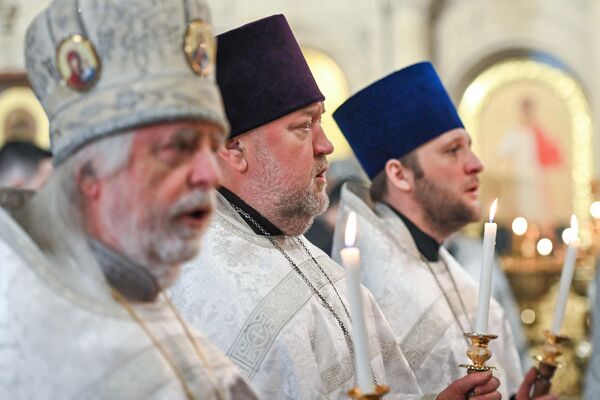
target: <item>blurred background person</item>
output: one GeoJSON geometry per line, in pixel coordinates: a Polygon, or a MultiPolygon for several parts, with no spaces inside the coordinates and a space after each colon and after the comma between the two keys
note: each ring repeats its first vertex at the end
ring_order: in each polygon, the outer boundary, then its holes
{"type": "Polygon", "coordinates": [[[8,187],[35,190],[39,190],[49,177],[52,171],[52,165],[51,161],[52,155],[49,151],[40,148],[31,143],[22,141],[7,142],[0,150],[0,187],[8,187]]]}

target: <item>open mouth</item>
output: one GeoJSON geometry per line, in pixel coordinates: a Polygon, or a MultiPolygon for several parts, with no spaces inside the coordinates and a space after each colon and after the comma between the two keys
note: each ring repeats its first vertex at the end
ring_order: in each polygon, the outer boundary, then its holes
{"type": "Polygon", "coordinates": [[[182,221],[188,225],[195,226],[195,227],[204,225],[205,222],[210,215],[212,211],[208,208],[202,208],[200,209],[196,209],[186,213],[180,215],[179,217],[182,221]]]}
{"type": "Polygon", "coordinates": [[[190,213],[189,216],[190,218],[197,219],[202,219],[206,217],[209,213],[209,211],[207,210],[197,210],[195,211],[190,213]]]}
{"type": "Polygon", "coordinates": [[[467,193],[475,195],[478,193],[479,188],[479,184],[475,184],[467,188],[465,191],[467,193]]]}
{"type": "Polygon", "coordinates": [[[325,168],[321,170],[316,176],[318,178],[326,179],[326,174],[328,170],[328,168],[325,168]]]}

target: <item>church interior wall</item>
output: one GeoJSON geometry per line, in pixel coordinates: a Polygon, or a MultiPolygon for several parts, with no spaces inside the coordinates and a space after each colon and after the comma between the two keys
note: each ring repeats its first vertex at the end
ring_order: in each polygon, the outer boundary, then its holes
{"type": "MultiPolygon", "coordinates": [[[[599,115],[600,111],[599,97],[600,83],[596,73],[598,62],[598,46],[590,38],[594,37],[596,28],[594,22],[600,14],[597,1],[576,1],[572,2],[557,0],[541,2],[532,0],[520,1],[503,1],[485,0],[479,1],[458,0],[445,2],[443,11],[432,28],[434,35],[435,62],[454,99],[459,99],[465,87],[489,61],[521,52],[524,50],[549,54],[568,67],[575,78],[579,81],[588,97],[593,115],[599,115]]],[[[600,154],[600,125],[596,123],[594,129],[595,154],[600,154]]],[[[595,175],[600,176],[600,163],[595,163],[595,175]]]]}
{"type": "Polygon", "coordinates": [[[382,67],[383,49],[380,38],[380,16],[379,11],[380,1],[356,0],[351,2],[340,0],[317,1],[311,0],[301,2],[262,0],[252,2],[209,0],[217,33],[221,33],[234,27],[268,15],[283,13],[288,20],[301,46],[312,47],[325,53],[338,62],[346,75],[352,92],[357,91],[379,77],[384,72],[382,67]]]}
{"type": "MultiPolygon", "coordinates": [[[[285,13],[301,45],[320,50],[337,62],[345,74],[352,94],[382,76],[406,65],[427,58],[432,59],[455,100],[459,99],[468,81],[491,60],[519,49],[544,52],[552,55],[570,67],[588,95],[594,116],[600,114],[600,78],[596,72],[596,66],[600,65],[600,44],[590,39],[599,33],[600,1],[594,0],[567,1],[563,0],[363,0],[308,0],[303,2],[262,0],[251,2],[232,0],[208,0],[217,34],[241,24],[275,13],[285,13]]],[[[0,60],[0,72],[23,72],[23,38],[26,25],[49,0],[5,0],[0,3],[0,46],[3,50],[3,56],[0,60]]],[[[600,155],[600,124],[595,124],[595,150],[600,155]]],[[[596,175],[600,175],[600,163],[595,164],[596,175]]]]}

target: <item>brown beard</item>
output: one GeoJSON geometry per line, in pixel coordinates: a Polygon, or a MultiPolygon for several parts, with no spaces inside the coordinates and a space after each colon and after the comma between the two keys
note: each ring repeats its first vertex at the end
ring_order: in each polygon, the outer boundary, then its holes
{"type": "Polygon", "coordinates": [[[422,205],[426,217],[431,227],[437,231],[448,235],[457,231],[469,223],[479,220],[481,211],[474,207],[469,205],[463,200],[459,198],[443,186],[434,182],[423,176],[415,180],[415,199],[422,205]]]}

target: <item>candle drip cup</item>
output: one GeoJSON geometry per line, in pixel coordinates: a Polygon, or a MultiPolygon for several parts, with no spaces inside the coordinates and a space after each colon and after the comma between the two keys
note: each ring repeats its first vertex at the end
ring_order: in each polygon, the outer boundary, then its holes
{"type": "Polygon", "coordinates": [[[543,355],[538,355],[533,358],[539,362],[537,374],[531,399],[543,396],[549,392],[551,385],[551,380],[557,368],[561,366],[557,359],[562,353],[562,344],[571,341],[568,337],[554,334],[549,331],[545,331],[546,341],[543,347],[543,355]]]}
{"type": "Polygon", "coordinates": [[[348,392],[348,396],[352,399],[357,400],[377,400],[383,398],[383,396],[389,392],[389,387],[384,385],[375,385],[375,393],[369,394],[363,394],[359,388],[355,387],[348,392]]]}

